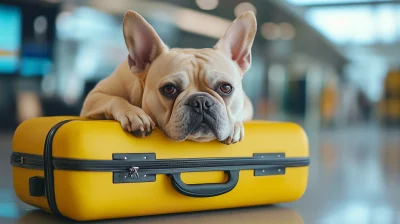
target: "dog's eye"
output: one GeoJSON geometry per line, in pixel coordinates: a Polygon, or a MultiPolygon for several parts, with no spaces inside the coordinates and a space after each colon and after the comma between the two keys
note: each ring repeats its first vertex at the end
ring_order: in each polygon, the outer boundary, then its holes
{"type": "Polygon", "coordinates": [[[226,94],[230,94],[232,91],[232,86],[229,84],[223,83],[225,84],[220,85],[219,89],[222,93],[226,94]]]}
{"type": "Polygon", "coordinates": [[[165,93],[169,95],[172,95],[176,93],[177,91],[177,90],[174,86],[170,85],[167,85],[163,87],[164,94],[165,93]]]}

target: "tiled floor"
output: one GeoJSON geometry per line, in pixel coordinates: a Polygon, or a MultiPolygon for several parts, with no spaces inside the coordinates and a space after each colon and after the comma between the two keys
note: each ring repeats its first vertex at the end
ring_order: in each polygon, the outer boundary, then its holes
{"type": "MultiPolygon", "coordinates": [[[[301,199],[295,202],[281,205],[207,212],[116,220],[110,223],[249,223],[287,223],[291,224],[304,223],[320,223],[324,224],[337,223],[363,224],[370,223],[385,224],[400,223],[400,129],[381,129],[375,125],[362,125],[356,127],[326,130],[306,130],[309,136],[311,160],[308,190],[301,199]]],[[[12,187],[11,168],[9,164],[9,156],[11,152],[11,135],[3,134],[0,138],[0,172],[1,176],[0,189],[0,223],[63,223],[68,221],[58,219],[43,212],[34,209],[20,202],[15,198],[12,187]]]]}

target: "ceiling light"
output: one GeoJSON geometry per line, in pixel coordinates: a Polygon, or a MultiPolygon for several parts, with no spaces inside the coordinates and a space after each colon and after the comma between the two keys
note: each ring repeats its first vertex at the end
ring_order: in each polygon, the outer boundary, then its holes
{"type": "Polygon", "coordinates": [[[291,24],[287,23],[281,23],[279,26],[281,39],[286,40],[290,40],[294,38],[295,36],[295,30],[293,26],[291,24]]]}
{"type": "Polygon", "coordinates": [[[277,40],[280,36],[280,31],[279,26],[274,23],[268,22],[269,23],[265,23],[260,27],[261,35],[267,40],[277,40]]]}
{"type": "Polygon", "coordinates": [[[40,34],[44,33],[47,29],[47,25],[48,25],[46,17],[42,16],[37,17],[34,21],[34,31],[39,34],[40,34]]]}
{"type": "Polygon", "coordinates": [[[234,12],[234,13],[236,17],[241,16],[239,15],[247,11],[252,11],[255,15],[256,13],[256,9],[254,5],[248,2],[243,2],[239,4],[235,7],[234,12]]]}
{"type": "Polygon", "coordinates": [[[207,10],[211,10],[215,9],[218,5],[219,4],[219,0],[196,0],[196,3],[200,9],[207,10]]]}

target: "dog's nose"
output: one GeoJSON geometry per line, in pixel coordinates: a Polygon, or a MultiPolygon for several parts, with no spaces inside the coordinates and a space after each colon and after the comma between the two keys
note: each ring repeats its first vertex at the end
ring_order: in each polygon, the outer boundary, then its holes
{"type": "Polygon", "coordinates": [[[204,110],[208,110],[212,105],[213,107],[214,103],[210,98],[206,96],[201,95],[199,96],[194,96],[189,99],[187,103],[187,105],[188,105],[195,108],[200,110],[199,112],[203,111],[204,110]]]}

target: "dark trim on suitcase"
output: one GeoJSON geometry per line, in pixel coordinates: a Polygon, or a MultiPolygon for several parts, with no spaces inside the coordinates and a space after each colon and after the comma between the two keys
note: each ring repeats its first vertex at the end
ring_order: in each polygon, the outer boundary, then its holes
{"type": "MultiPolygon", "coordinates": [[[[134,167],[139,176],[148,175],[165,174],[170,175],[175,173],[211,171],[248,170],[254,170],[254,176],[282,175],[285,174],[285,168],[292,167],[297,167],[308,166],[310,162],[308,158],[298,157],[292,157],[288,158],[284,156],[276,158],[272,155],[264,154],[264,159],[254,154],[254,157],[215,158],[187,159],[189,158],[173,159],[155,159],[144,163],[140,160],[123,161],[113,160],[90,160],[70,159],[53,157],[53,169],[58,170],[81,171],[104,172],[110,172],[123,174],[127,175],[131,173],[133,179],[137,179],[134,167]],[[200,161],[203,164],[199,165],[200,161]]],[[[31,169],[43,170],[43,165],[32,159],[32,156],[37,158],[37,155],[13,152],[11,162],[13,166],[31,169]]],[[[116,183],[125,183],[123,182],[113,181],[116,183]]],[[[134,183],[131,181],[126,181],[126,183],[134,183]]]]}
{"type": "Polygon", "coordinates": [[[17,153],[13,152],[10,159],[10,162],[12,166],[30,169],[39,170],[44,170],[44,160],[42,155],[29,154],[23,153],[17,153]]]}
{"type": "MultiPolygon", "coordinates": [[[[282,175],[285,174],[285,168],[292,167],[297,167],[308,166],[310,162],[308,158],[298,157],[285,158],[283,155],[280,159],[268,158],[261,160],[256,155],[253,157],[240,157],[225,159],[227,158],[213,158],[191,159],[180,159],[152,160],[158,162],[169,162],[182,164],[201,161],[214,162],[209,166],[199,166],[187,165],[183,167],[171,167],[167,168],[163,167],[155,168],[151,168],[146,165],[135,160],[128,163],[122,161],[110,160],[81,160],[77,159],[53,158],[53,167],[57,170],[81,171],[104,172],[112,172],[115,174],[127,174],[131,173],[130,168],[137,167],[137,171],[141,178],[145,174],[148,179],[149,175],[164,174],[170,175],[175,173],[192,172],[234,170],[254,170],[254,176],[282,175]],[[241,163],[227,165],[220,162],[233,162],[234,160],[251,162],[252,164],[241,163]],[[140,165],[141,169],[135,165],[140,165]]],[[[12,155],[11,164],[14,166],[29,169],[43,170],[43,165],[32,159],[39,156],[38,155],[13,152],[12,155]]],[[[114,183],[129,183],[140,182],[138,181],[128,181],[123,182],[114,181],[114,183]]],[[[271,155],[267,157],[272,157],[271,155]]]]}
{"type": "Polygon", "coordinates": [[[48,133],[46,137],[44,148],[44,168],[45,190],[45,194],[47,198],[48,204],[50,209],[53,214],[60,217],[64,217],[58,209],[55,196],[54,185],[54,169],[53,165],[52,146],[53,140],[56,133],[59,128],[63,125],[73,120],[65,120],[58,123],[51,128],[48,133]]]}

